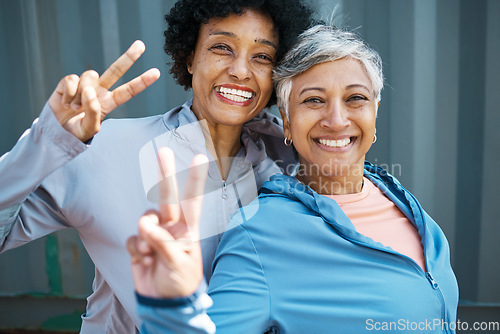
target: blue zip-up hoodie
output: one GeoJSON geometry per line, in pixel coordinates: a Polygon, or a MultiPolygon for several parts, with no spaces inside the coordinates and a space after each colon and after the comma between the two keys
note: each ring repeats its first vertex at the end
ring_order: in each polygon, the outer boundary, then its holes
{"type": "MultiPolygon", "coordinates": [[[[334,200],[318,194],[292,177],[277,174],[264,184],[261,196],[233,217],[220,243],[214,263],[214,271],[209,286],[209,293],[214,303],[208,314],[217,327],[217,333],[339,333],[454,333],[458,300],[458,286],[450,264],[448,243],[440,228],[423,210],[415,197],[402,187],[399,182],[381,168],[365,163],[365,174],[409,219],[417,229],[422,241],[427,272],[423,271],[413,260],[357,232],[351,222],[334,200]]],[[[177,310],[156,308],[156,316],[143,304],[144,328],[147,332],[154,332],[154,328],[170,328],[168,317],[177,310]],[[160,319],[164,314],[168,318],[160,319]]]]}

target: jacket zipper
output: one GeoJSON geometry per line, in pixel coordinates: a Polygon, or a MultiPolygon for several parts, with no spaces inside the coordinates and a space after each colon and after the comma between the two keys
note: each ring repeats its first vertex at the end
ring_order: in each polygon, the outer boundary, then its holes
{"type": "Polygon", "coordinates": [[[449,325],[447,318],[446,311],[446,306],[445,308],[446,303],[443,295],[441,289],[440,289],[438,284],[435,280],[430,272],[427,272],[426,275],[434,290],[437,290],[438,294],[439,297],[443,306],[442,311],[442,315],[441,317],[444,323],[441,324],[443,330],[443,325],[444,327],[446,322],[446,327],[445,332],[448,333],[448,329],[449,325]]]}
{"type": "Polygon", "coordinates": [[[228,195],[227,197],[227,187],[226,182],[227,181],[223,180],[222,187],[222,191],[221,196],[223,199],[227,199],[228,195]]]}
{"type": "MultiPolygon", "coordinates": [[[[442,315],[441,317],[443,322],[447,323],[445,332],[449,334],[448,328],[449,326],[448,319],[446,311],[446,302],[443,294],[437,283],[429,270],[429,267],[427,261],[427,257],[425,253],[424,254],[427,272],[426,275],[434,290],[437,290],[438,295],[441,301],[442,309],[442,315]]],[[[417,202],[416,198],[401,185],[401,187],[405,193],[410,195],[415,202],[417,202]]],[[[422,216],[422,222],[423,220],[424,214],[423,214],[421,206],[419,204],[418,208],[421,218],[422,216]]],[[[442,326],[444,326],[444,323],[442,323],[442,326]]]]}
{"type": "MultiPolygon", "coordinates": [[[[447,325],[445,332],[449,333],[448,329],[449,325],[446,310],[446,302],[443,294],[438,284],[434,278],[429,270],[429,266],[427,261],[427,257],[425,253],[426,250],[424,248],[424,258],[427,271],[428,272],[424,272],[420,266],[411,258],[402,254],[382,249],[367,245],[357,242],[357,243],[362,245],[366,247],[377,249],[405,258],[416,267],[419,272],[425,276],[430,283],[432,288],[437,291],[438,296],[441,302],[442,307],[441,318],[447,325]]],[[[416,203],[417,201],[413,194],[409,193],[400,183],[399,185],[404,193],[409,195],[416,203]]],[[[420,206],[418,206],[419,213],[423,220],[424,215],[420,206]]],[[[350,240],[356,243],[356,240],[350,240]]],[[[441,325],[444,326],[444,324],[441,325]]]]}
{"type": "MultiPolygon", "coordinates": [[[[403,258],[409,262],[414,266],[415,266],[419,273],[429,281],[433,290],[436,290],[442,306],[441,309],[441,315],[442,321],[448,324],[446,313],[445,300],[441,290],[440,289],[438,284],[435,280],[432,275],[429,271],[425,272],[423,270],[413,259],[405,255],[399,253],[376,247],[364,243],[346,236],[337,230],[339,234],[340,234],[345,238],[350,241],[361,246],[377,250],[398,256],[403,258]]],[[[447,325],[445,332],[449,333],[447,325]]],[[[427,263],[427,259],[425,259],[427,268],[428,268],[427,263]]]]}

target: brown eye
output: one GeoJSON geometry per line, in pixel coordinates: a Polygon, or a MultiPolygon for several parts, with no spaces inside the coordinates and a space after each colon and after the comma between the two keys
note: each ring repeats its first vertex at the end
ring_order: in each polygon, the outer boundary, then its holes
{"type": "Polygon", "coordinates": [[[208,50],[215,51],[217,51],[227,53],[232,52],[231,48],[228,46],[224,44],[217,44],[213,46],[208,50]]]}
{"type": "Polygon", "coordinates": [[[304,103],[308,103],[315,104],[322,103],[323,101],[323,100],[317,97],[311,97],[306,99],[305,98],[304,103]]]}
{"type": "Polygon", "coordinates": [[[369,99],[362,95],[353,95],[348,98],[348,101],[359,101],[363,100],[366,101],[369,99]]]}
{"type": "Polygon", "coordinates": [[[255,56],[256,59],[263,63],[270,64],[274,63],[274,61],[272,57],[266,54],[259,54],[255,56]]]}

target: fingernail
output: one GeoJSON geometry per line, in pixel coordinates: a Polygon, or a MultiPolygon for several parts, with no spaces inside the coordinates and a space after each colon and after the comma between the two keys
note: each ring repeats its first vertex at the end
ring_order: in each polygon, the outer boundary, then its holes
{"type": "Polygon", "coordinates": [[[71,108],[70,107],[70,105],[71,104],[68,103],[64,104],[64,108],[67,109],[71,108]]]}
{"type": "Polygon", "coordinates": [[[79,110],[81,106],[78,104],[73,104],[72,107],[75,111],[79,110]]]}

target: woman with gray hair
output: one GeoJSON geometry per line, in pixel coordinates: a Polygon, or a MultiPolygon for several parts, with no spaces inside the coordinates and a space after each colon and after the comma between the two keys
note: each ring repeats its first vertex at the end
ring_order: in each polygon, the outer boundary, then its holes
{"type": "MultiPolygon", "coordinates": [[[[156,294],[145,296],[144,286],[155,284],[135,275],[144,332],[159,331],[174,318],[194,331],[214,332],[213,321],[219,333],[325,333],[402,332],[455,333],[458,286],[450,264],[448,243],[440,228],[425,212],[416,199],[392,176],[385,171],[365,161],[366,154],[376,139],[376,116],[383,84],[380,56],[352,33],[320,24],[307,30],[274,71],[274,78],[284,125],[286,145],[295,145],[300,164],[295,176],[276,175],[263,185],[260,197],[234,215],[219,245],[208,292],[214,305],[205,313],[210,301],[201,288],[191,295],[198,285],[184,283],[153,286],[156,294]]],[[[170,229],[153,224],[145,215],[139,224],[139,236],[144,242],[142,249],[132,253],[133,262],[171,279],[177,277],[188,277],[193,265],[200,265],[195,252],[198,243],[164,242],[175,239],[170,229]]],[[[164,189],[165,199],[173,190],[164,189]]]]}

